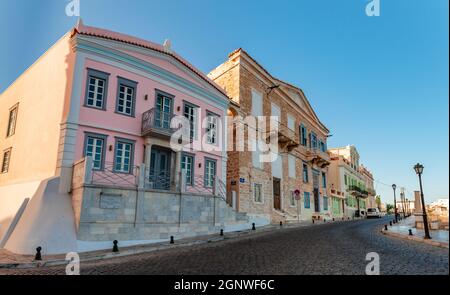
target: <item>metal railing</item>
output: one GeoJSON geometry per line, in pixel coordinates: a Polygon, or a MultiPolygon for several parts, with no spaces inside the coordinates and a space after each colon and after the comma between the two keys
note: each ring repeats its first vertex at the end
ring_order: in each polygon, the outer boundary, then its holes
{"type": "Polygon", "coordinates": [[[171,174],[170,170],[163,170],[147,169],[146,167],[146,170],[144,188],[149,189],[171,190],[172,186],[171,181],[171,174]]]}
{"type": "Polygon", "coordinates": [[[150,133],[158,133],[166,135],[170,135],[174,133],[178,128],[170,128],[171,121],[175,114],[169,113],[164,112],[157,108],[153,108],[143,113],[142,120],[141,131],[143,135],[150,133]]]}
{"type": "Polygon", "coordinates": [[[92,169],[91,183],[95,185],[102,185],[122,187],[137,187],[138,183],[139,167],[137,166],[130,165],[129,172],[118,171],[116,168],[114,163],[105,162],[102,169],[92,169]]]}

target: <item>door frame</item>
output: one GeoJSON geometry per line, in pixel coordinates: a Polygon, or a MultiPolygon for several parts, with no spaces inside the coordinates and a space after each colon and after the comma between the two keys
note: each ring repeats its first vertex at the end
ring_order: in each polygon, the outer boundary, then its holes
{"type": "Polygon", "coordinates": [[[281,210],[282,208],[282,204],[281,187],[281,179],[276,177],[273,177],[272,183],[273,187],[273,208],[277,210],[281,210]],[[275,182],[278,182],[278,192],[279,204],[279,208],[276,207],[276,203],[275,198],[276,200],[275,187],[275,182]]]}

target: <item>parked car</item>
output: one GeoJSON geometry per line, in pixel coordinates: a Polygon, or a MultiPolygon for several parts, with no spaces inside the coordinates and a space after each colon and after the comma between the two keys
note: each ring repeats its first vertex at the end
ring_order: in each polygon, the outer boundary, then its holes
{"type": "Polygon", "coordinates": [[[368,208],[367,211],[367,218],[375,217],[376,218],[380,218],[382,217],[382,213],[380,212],[378,208],[368,208]]]}

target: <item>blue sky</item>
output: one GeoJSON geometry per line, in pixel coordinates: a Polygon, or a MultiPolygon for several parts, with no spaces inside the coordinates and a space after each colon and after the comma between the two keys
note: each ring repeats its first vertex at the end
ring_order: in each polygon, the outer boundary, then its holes
{"type": "MultiPolygon", "coordinates": [[[[369,0],[341,0],[254,1],[150,0],[80,0],[82,17],[85,24],[111,29],[161,43],[169,37],[176,51],[206,73],[224,61],[229,53],[240,46],[244,48],[275,76],[302,88],[321,120],[333,133],[328,143],[329,147],[356,145],[361,156],[361,162],[371,169],[377,181],[376,188],[385,201],[392,202],[392,183],[406,187],[409,199],[418,185],[412,166],[418,161],[424,164],[424,190],[427,201],[449,195],[449,155],[448,28],[448,0],[381,0],[381,17],[367,17],[364,9],[369,0]]],[[[76,23],[76,18],[66,16],[64,9],[69,0],[0,0],[0,91],[4,90],[49,47],[76,23]]]]}

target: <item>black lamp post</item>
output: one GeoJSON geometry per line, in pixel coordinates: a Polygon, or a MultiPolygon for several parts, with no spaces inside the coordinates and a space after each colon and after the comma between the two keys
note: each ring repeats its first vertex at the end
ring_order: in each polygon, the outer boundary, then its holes
{"type": "Polygon", "coordinates": [[[398,222],[397,215],[397,211],[396,196],[396,184],[393,184],[392,186],[394,193],[394,214],[396,224],[398,222]]]}
{"type": "Polygon", "coordinates": [[[420,190],[422,207],[423,215],[423,221],[424,225],[425,235],[424,239],[431,239],[429,232],[427,217],[426,209],[425,205],[424,196],[423,192],[421,174],[422,176],[424,166],[418,163],[414,166],[414,169],[419,178],[420,190]]]}

